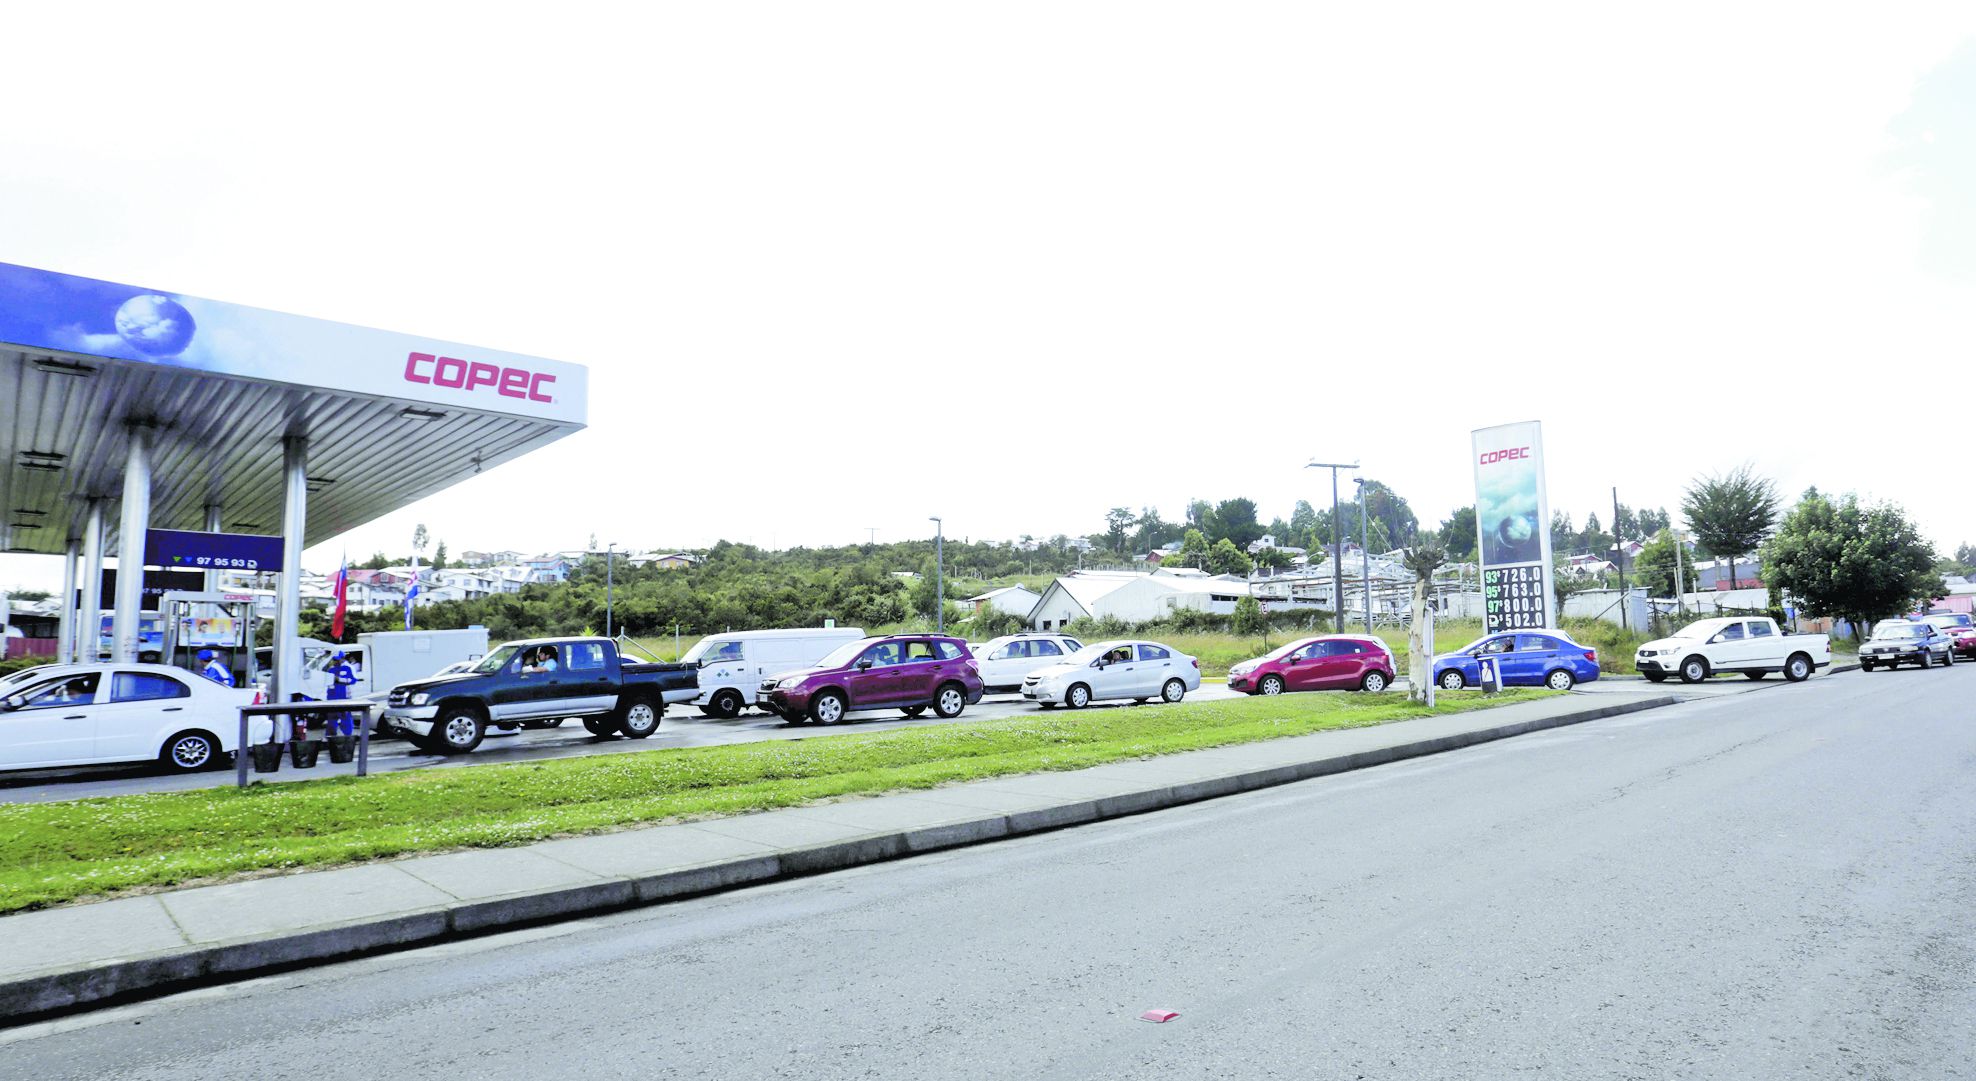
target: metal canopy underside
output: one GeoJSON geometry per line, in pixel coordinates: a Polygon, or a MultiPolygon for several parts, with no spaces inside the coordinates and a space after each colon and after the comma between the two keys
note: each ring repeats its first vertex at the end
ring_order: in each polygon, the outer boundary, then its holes
{"type": "MultiPolygon", "coordinates": [[[[310,485],[305,545],[317,544],[579,429],[582,425],[307,387],[266,383],[184,368],[0,346],[0,447],[6,455],[0,474],[0,551],[62,554],[70,538],[80,536],[87,497],[121,497],[129,421],[154,420],[151,527],[204,530],[208,503],[223,507],[222,528],[230,532],[277,534],[281,531],[283,435],[307,436],[310,485]]],[[[118,516],[106,507],[106,531],[113,536],[118,516]]]]}

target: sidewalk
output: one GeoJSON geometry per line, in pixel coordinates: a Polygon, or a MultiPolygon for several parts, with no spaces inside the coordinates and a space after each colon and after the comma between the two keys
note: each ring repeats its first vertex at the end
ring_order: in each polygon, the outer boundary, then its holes
{"type": "Polygon", "coordinates": [[[495,849],[477,849],[206,886],[0,917],[0,1019],[17,1020],[269,970],[330,961],[542,921],[567,918],[1134,814],[1482,743],[1539,730],[1674,704],[1677,697],[1643,690],[1639,695],[1567,695],[1495,709],[1121,762],[1086,769],[1015,776],[918,791],[495,849]]]}

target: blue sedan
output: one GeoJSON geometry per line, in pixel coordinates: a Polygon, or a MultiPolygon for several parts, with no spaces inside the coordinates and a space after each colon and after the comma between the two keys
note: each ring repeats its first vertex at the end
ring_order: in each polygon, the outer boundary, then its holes
{"type": "Polygon", "coordinates": [[[1480,658],[1491,657],[1496,661],[1503,686],[1542,686],[1567,691],[1577,683],[1595,681],[1599,675],[1596,650],[1574,642],[1561,632],[1545,629],[1507,632],[1486,636],[1457,652],[1436,657],[1432,676],[1443,689],[1453,690],[1480,685],[1480,658]]]}

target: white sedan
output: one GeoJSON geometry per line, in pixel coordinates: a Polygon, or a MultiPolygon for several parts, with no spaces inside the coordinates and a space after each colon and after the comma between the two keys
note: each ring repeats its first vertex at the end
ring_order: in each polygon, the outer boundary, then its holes
{"type": "Polygon", "coordinates": [[[1049,709],[1061,703],[1075,709],[1100,700],[1129,699],[1142,702],[1156,697],[1168,702],[1180,702],[1187,691],[1199,689],[1201,680],[1198,659],[1156,642],[1136,640],[1100,642],[1078,651],[1061,663],[1032,672],[1023,682],[1022,696],[1049,709]]]}
{"type": "MultiPolygon", "coordinates": [[[[259,696],[254,688],[232,689],[165,664],[99,664],[43,665],[32,677],[0,687],[0,769],[23,769],[149,761],[155,760],[171,771],[190,772],[214,766],[238,749],[239,706],[253,704],[259,696]]],[[[273,730],[271,718],[252,718],[252,740],[265,740],[273,730]]]]}
{"type": "Polygon", "coordinates": [[[1020,633],[997,638],[973,650],[976,667],[986,690],[991,693],[1019,689],[1027,676],[1036,670],[1056,664],[1083,647],[1079,640],[1059,634],[1043,633],[1020,633]]]}

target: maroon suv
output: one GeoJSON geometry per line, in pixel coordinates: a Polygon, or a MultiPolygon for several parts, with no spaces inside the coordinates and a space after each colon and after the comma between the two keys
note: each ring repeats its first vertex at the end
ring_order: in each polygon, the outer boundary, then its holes
{"type": "Polygon", "coordinates": [[[1375,637],[1359,635],[1327,635],[1296,640],[1260,658],[1232,665],[1227,676],[1229,689],[1250,694],[1273,695],[1291,691],[1331,689],[1361,689],[1372,692],[1382,691],[1394,681],[1395,661],[1385,644],[1375,637]]]}
{"type": "Polygon", "coordinates": [[[811,668],[780,674],[763,681],[758,700],[790,723],[840,723],[849,712],[896,707],[912,718],[931,707],[937,716],[947,720],[959,716],[967,704],[978,702],[985,691],[972,656],[963,640],[944,636],[907,634],[869,638],[842,646],[811,668]]]}

